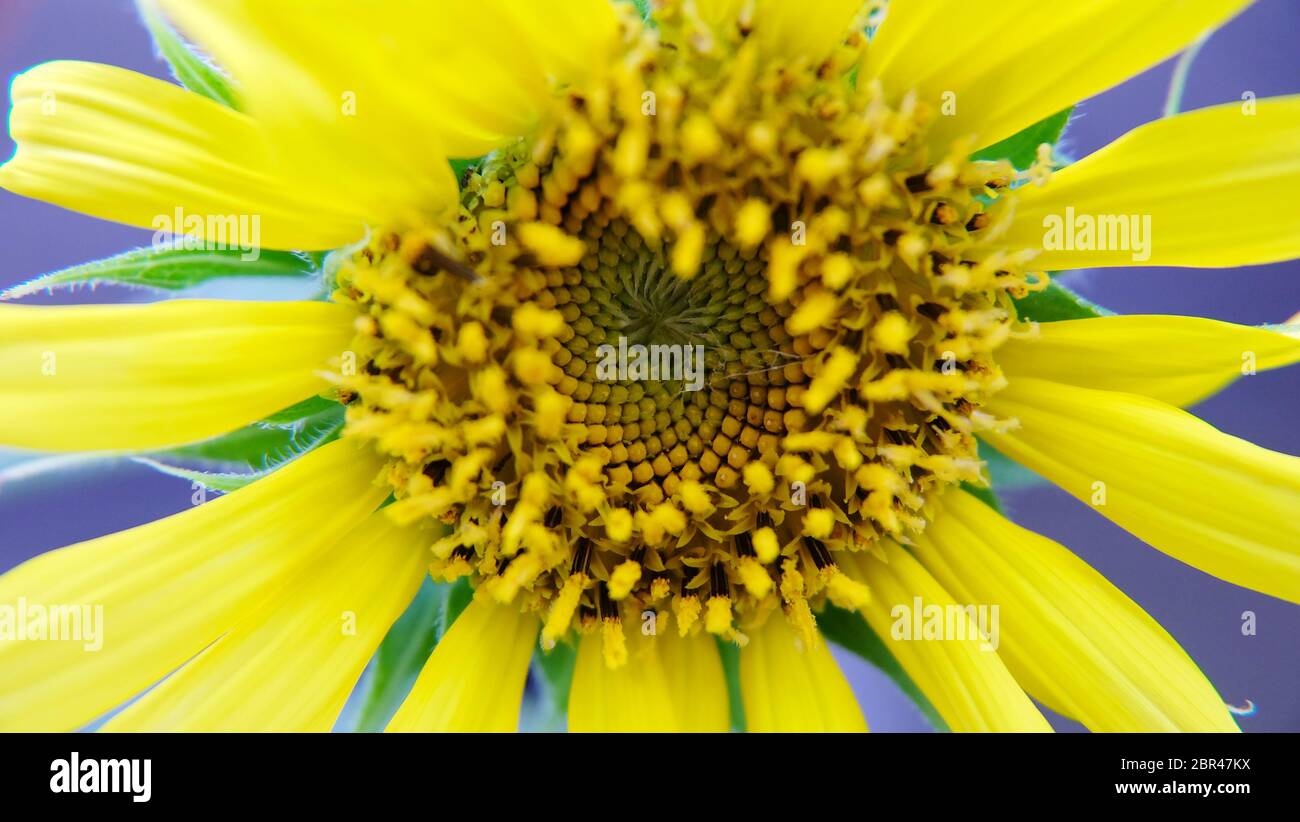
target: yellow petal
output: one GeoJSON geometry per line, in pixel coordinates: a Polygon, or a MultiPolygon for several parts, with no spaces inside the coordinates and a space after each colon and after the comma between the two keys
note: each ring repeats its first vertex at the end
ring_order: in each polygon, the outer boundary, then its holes
{"type": "Polygon", "coordinates": [[[914,554],[947,589],[964,600],[1000,604],[1001,640],[999,655],[1027,690],[1046,705],[1096,731],[1234,731],[1237,727],[1211,684],[1177,643],[1144,611],[1087,564],[1060,545],[1012,523],[964,491],[945,493],[927,530],[915,540],[914,554]]]}
{"type": "MultiPolygon", "coordinates": [[[[13,158],[0,169],[0,187],[101,218],[173,234],[198,236],[230,248],[330,249],[364,237],[366,215],[347,191],[319,186],[312,191],[307,179],[288,172],[260,124],[248,116],[169,83],[115,67],[75,61],[58,61],[37,65],[13,81],[10,133],[18,148],[13,158]]],[[[319,166],[312,173],[317,179],[329,170],[319,166]]]]}
{"type": "MultiPolygon", "coordinates": [[[[619,22],[611,4],[604,0],[567,0],[563,3],[519,3],[512,0],[497,0],[489,5],[474,4],[477,13],[494,15],[492,26],[509,28],[516,39],[535,52],[539,67],[562,86],[580,83],[604,68],[619,37],[619,22]]],[[[531,70],[527,64],[520,63],[516,68],[523,71],[531,70]]]]}
{"type": "Polygon", "coordinates": [[[522,613],[517,607],[499,605],[489,599],[478,598],[468,606],[442,638],[421,672],[413,688],[387,727],[389,732],[508,732],[517,730],[523,690],[539,627],[537,616],[522,613]]]}
{"type": "Polygon", "coordinates": [[[1300,210],[1282,206],[1300,185],[1300,95],[1229,104],[1185,113],[1141,126],[1093,154],[1055,173],[1045,187],[1029,185],[1018,189],[1013,222],[999,242],[1008,246],[1043,250],[1032,264],[1044,270],[1116,266],[1237,267],[1300,257],[1300,210]]]}
{"type": "Polygon", "coordinates": [[[892,541],[883,544],[884,560],[866,551],[856,558],[862,579],[870,588],[873,596],[862,611],[869,624],[954,732],[1051,731],[1050,726],[1000,658],[1000,620],[1005,607],[996,599],[968,598],[958,602],[918,561],[892,541]],[[936,613],[944,626],[952,625],[953,634],[929,639],[913,630],[936,613]],[[981,638],[979,621],[969,607],[984,608],[983,625],[989,637],[981,638]]]}
{"type": "Polygon", "coordinates": [[[346,440],[319,448],[249,486],[163,520],[44,554],[0,577],[0,604],[49,607],[86,607],[100,648],[91,651],[86,642],[40,640],[0,641],[0,727],[9,730],[68,730],[78,728],[157,682],[207,646],[317,557],[380,503],[386,491],[373,485],[380,461],[346,440]]]}
{"type": "Polygon", "coordinates": [[[350,310],[323,301],[271,303],[179,300],[149,304],[48,307],[0,305],[0,405],[7,413],[0,440],[10,446],[49,450],[144,449],[182,444],[221,434],[262,418],[324,389],[319,373],[344,352],[353,336],[350,310]]]}
{"type": "Polygon", "coordinates": [[[994,4],[967,0],[894,0],[871,44],[865,76],[881,78],[887,90],[899,97],[915,89],[921,101],[938,110],[947,101],[955,102],[956,114],[936,116],[933,135],[937,144],[975,133],[981,146],[991,144],[1137,74],[1168,57],[1243,9],[1251,0],[1093,0],[1077,3],[1052,3],[1039,0],[1000,0],[994,4]]]}
{"type": "Polygon", "coordinates": [[[786,0],[757,0],[754,15],[755,34],[765,53],[779,55],[788,59],[805,58],[813,63],[820,61],[839,43],[846,38],[857,15],[863,8],[863,0],[805,0],[801,2],[786,0]]]}
{"type": "Polygon", "coordinates": [[[729,728],[728,698],[721,662],[713,637],[702,632],[683,639],[675,629],[663,630],[650,637],[634,627],[627,638],[628,663],[611,670],[603,659],[601,635],[595,634],[582,636],[569,701],[568,729],[575,732],[724,732],[729,728]]]}
{"type": "Polygon", "coordinates": [[[849,684],[833,658],[825,641],[819,634],[813,647],[805,647],[783,615],[776,613],[760,628],[750,632],[749,642],[740,652],[740,677],[747,727],[751,732],[866,732],[867,724],[849,684]]]}
{"type": "Polygon", "coordinates": [[[1188,406],[1212,394],[1240,376],[1300,362],[1300,339],[1277,330],[1232,324],[1198,317],[1124,315],[1039,323],[1037,336],[1011,339],[998,349],[997,362],[1009,379],[1028,378],[1059,379],[1082,387],[1139,394],[1180,406],[1188,406]]]}
{"type": "Polygon", "coordinates": [[[704,632],[682,638],[677,630],[670,629],[659,633],[657,639],[670,694],[682,730],[690,732],[726,732],[730,726],[729,698],[725,677],[717,644],[712,636],[704,632]]]}
{"type": "Polygon", "coordinates": [[[1191,415],[1169,405],[1132,394],[1088,389],[1040,379],[1020,378],[988,401],[987,410],[1001,417],[1018,419],[1022,426],[1014,432],[981,434],[995,448],[1095,507],[1097,511],[1157,549],[1222,579],[1294,602],[1300,602],[1300,544],[1296,514],[1300,509],[1300,458],[1273,452],[1220,432],[1191,415]]]}
{"type": "MultiPolygon", "coordinates": [[[[468,15],[463,25],[447,24],[437,33],[427,31],[428,10],[444,4],[424,4],[425,11],[413,10],[409,19],[399,20],[407,3],[346,3],[341,0],[286,0],[270,4],[249,0],[151,0],[194,41],[205,48],[238,82],[241,105],[268,135],[280,166],[335,192],[345,192],[376,225],[416,221],[419,214],[442,214],[455,203],[458,187],[447,163],[442,133],[428,128],[449,101],[440,100],[435,79],[420,72],[459,40],[459,52],[471,47],[484,51],[468,15]],[[415,89],[421,81],[431,83],[420,96],[415,89]]],[[[503,106],[515,105],[515,98],[502,89],[499,97],[485,96],[503,106]]]]}
{"type": "Polygon", "coordinates": [[[103,726],[106,731],[166,731],[323,732],[331,729],[360,675],[394,621],[410,602],[428,569],[427,538],[419,529],[396,526],[384,512],[376,512],[347,534],[272,597],[245,616],[226,636],[103,726]]]}
{"type": "Polygon", "coordinates": [[[452,156],[476,157],[530,131],[551,96],[551,80],[573,81],[606,65],[618,31],[613,7],[603,0],[567,0],[562,4],[526,4],[503,0],[392,0],[360,4],[346,0],[161,0],[161,5],[185,32],[210,51],[240,81],[242,98],[249,112],[290,132],[294,123],[311,122],[328,131],[329,137],[372,152],[367,161],[387,177],[406,167],[414,173],[447,166],[429,146],[440,145],[452,156]],[[341,111],[340,107],[351,100],[356,108],[341,111]]]}

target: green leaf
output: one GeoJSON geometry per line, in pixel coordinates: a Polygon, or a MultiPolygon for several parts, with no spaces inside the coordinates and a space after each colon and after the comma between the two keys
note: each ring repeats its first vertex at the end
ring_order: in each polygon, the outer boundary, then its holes
{"type": "Polygon", "coordinates": [[[0,300],[9,300],[46,290],[113,283],[118,285],[167,291],[182,290],[217,278],[234,277],[308,277],[316,274],[310,258],[294,252],[262,251],[256,260],[244,260],[242,250],[189,250],[181,248],[162,248],[144,247],[104,259],[75,266],[38,277],[0,292],[0,300]]]}
{"type": "MultiPolygon", "coordinates": [[[[333,402],[330,407],[290,424],[280,423],[271,424],[257,423],[208,440],[161,451],[152,452],[144,456],[167,463],[180,460],[239,465],[246,465],[258,470],[280,464],[328,442],[337,436],[344,424],[344,407],[333,402]]],[[[287,412],[279,412],[274,418],[287,412]]]]}
{"type": "Polygon", "coordinates": [[[817,623],[821,631],[827,638],[871,663],[888,676],[914,703],[936,729],[945,731],[949,729],[933,706],[906,673],[884,643],[860,614],[828,604],[817,617],[817,623]]]}
{"type": "Polygon", "coordinates": [[[319,397],[313,397],[293,405],[253,425],[214,439],[134,458],[136,462],[153,468],[165,474],[203,485],[207,489],[223,493],[239,489],[263,477],[290,461],[333,439],[341,429],[344,421],[344,408],[339,403],[319,397]],[[231,472],[198,470],[172,464],[175,459],[250,466],[256,470],[231,472]]]}
{"type": "Polygon", "coordinates": [[[237,98],[230,79],[200,55],[146,2],[136,2],[139,12],[161,55],[169,65],[175,79],[188,89],[232,108],[239,109],[237,98]]]}
{"type": "Polygon", "coordinates": [[[998,513],[1002,513],[1003,511],[1000,501],[994,489],[990,487],[986,487],[967,482],[961,482],[962,489],[979,499],[998,513]]]}
{"type": "Polygon", "coordinates": [[[444,602],[442,625],[450,627],[472,600],[474,592],[467,578],[461,578],[449,586],[449,590],[444,602]]]}
{"type": "Polygon", "coordinates": [[[208,472],[171,465],[146,457],[135,457],[133,461],[152,468],[167,475],[187,480],[192,483],[197,483],[209,490],[225,493],[242,488],[272,472],[276,468],[269,468],[245,473],[225,472],[208,472]]]}
{"type": "Polygon", "coordinates": [[[407,695],[438,641],[445,601],[451,586],[437,583],[426,577],[415,598],[389,630],[372,660],[359,701],[359,707],[353,730],[365,732],[382,731],[407,695]]]}
{"type": "Polygon", "coordinates": [[[1024,321],[1049,322],[1067,320],[1093,318],[1113,313],[1080,296],[1065,286],[1054,280],[1044,290],[1032,293],[1014,301],[1019,318],[1024,321]]]}
{"type": "Polygon", "coordinates": [[[744,733],[747,727],[740,681],[739,669],[740,665],[740,647],[735,643],[717,639],[717,646],[721,659],[728,692],[731,730],[737,733],[744,733]]]}
{"type": "Polygon", "coordinates": [[[337,401],[319,396],[313,396],[291,406],[264,419],[261,424],[280,427],[296,425],[302,422],[305,418],[326,412],[336,411],[342,407],[337,401]]]}
{"type": "Polygon", "coordinates": [[[1069,120],[1073,107],[1070,107],[975,153],[972,157],[977,160],[1009,160],[1017,169],[1025,169],[1030,167],[1036,159],[1038,146],[1043,143],[1057,144],[1069,120]]]}
{"type": "Polygon", "coordinates": [[[462,189],[467,178],[467,173],[478,166],[483,158],[480,157],[476,158],[462,158],[452,159],[449,161],[458,184],[462,189]]]}

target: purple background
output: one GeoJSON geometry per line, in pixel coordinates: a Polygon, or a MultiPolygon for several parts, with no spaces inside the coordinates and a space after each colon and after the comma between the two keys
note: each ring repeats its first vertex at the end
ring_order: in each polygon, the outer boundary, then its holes
{"type": "MultiPolygon", "coordinates": [[[[1180,641],[1231,704],[1256,703],[1258,714],[1239,720],[1244,730],[1300,730],[1300,608],[1211,578],[1142,544],[1082,504],[1051,487],[1003,494],[1015,520],[1071,547],[1150,612],[1180,641]],[[1241,614],[1249,609],[1257,614],[1257,636],[1241,636],[1241,614]]],[[[38,481],[0,489],[0,572],[40,552],[149,521],[190,506],[190,485],[130,463],[62,473],[56,481],[38,481]]],[[[1300,264],[1288,263],[1235,270],[1117,269],[1074,275],[1070,284],[1096,302],[1119,312],[1189,314],[1251,324],[1281,322],[1300,310],[1300,264]]],[[[164,77],[167,69],[154,57],[148,37],[127,0],[0,0],[0,76],[7,77],[44,60],[70,58],[105,62],[164,77]]],[[[1293,42],[1300,25],[1300,5],[1291,0],[1262,0],[1213,36],[1192,68],[1183,104],[1185,109],[1238,100],[1247,89],[1261,98],[1300,92],[1300,54],[1293,42]]],[[[55,269],[109,255],[146,242],[150,233],[88,218],[0,191],[1,288],[55,269]]],[[[1300,368],[1250,377],[1196,409],[1201,416],[1227,432],[1285,453],[1300,454],[1300,429],[1293,423],[1300,394],[1300,368]]],[[[1172,68],[1172,60],[1078,107],[1063,148],[1072,156],[1083,156],[1132,128],[1160,116],[1172,68]]],[[[917,712],[886,679],[863,662],[845,654],[841,657],[874,730],[913,730],[925,727],[917,712]]],[[[123,300],[121,291],[65,294],[57,302],[123,300]]],[[[0,157],[10,156],[12,143],[0,135],[0,157]]],[[[1052,717],[1059,729],[1078,729],[1075,723],[1052,717]]]]}

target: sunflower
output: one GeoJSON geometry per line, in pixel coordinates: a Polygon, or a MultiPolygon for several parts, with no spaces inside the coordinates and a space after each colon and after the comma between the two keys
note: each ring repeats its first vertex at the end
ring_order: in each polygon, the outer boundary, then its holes
{"type": "Polygon", "coordinates": [[[0,308],[3,444],[45,451],[159,452],[337,403],[347,408],[341,433],[193,510],[37,557],[0,578],[0,602],[95,603],[106,613],[103,651],[57,642],[0,642],[0,727],[77,728],[122,705],[109,729],[329,729],[384,638],[429,578],[471,590],[388,725],[389,730],[514,730],[530,666],[571,650],[570,730],[727,730],[731,676],[750,730],[866,730],[866,723],[821,631],[846,615],[869,627],[951,730],[1048,730],[1035,700],[1095,730],[1236,730],[1224,703],[1185,651],[1141,608],[1065,548],[1006,520],[987,496],[989,448],[1035,471],[1167,555],[1241,586],[1300,602],[1300,460],[1227,436],[1182,410],[1245,372],[1300,361],[1300,341],[1284,331],[1184,317],[1104,315],[1073,302],[1077,318],[1035,323],[1031,307],[1062,296],[1049,271],[1131,265],[1232,267],[1300,257],[1300,216],[1277,204],[1300,183],[1300,98],[1267,99],[1198,110],[1151,123],[1065,168],[1052,160],[1049,136],[1030,163],[1014,163],[996,147],[1180,50],[1245,7],[1246,0],[969,3],[965,0],[684,0],[662,3],[646,18],[627,2],[158,0],[143,7],[157,33],[166,18],[223,68],[183,61],[185,88],[106,65],[43,63],[15,80],[10,128],[19,150],[0,171],[4,188],[102,218],[157,229],[159,215],[198,215],[192,237],[211,242],[222,215],[256,216],[260,247],[322,254],[327,300],[273,303],[179,300],[133,305],[0,308]],[[679,373],[601,369],[612,351],[701,351],[699,385],[679,373]],[[897,615],[919,601],[960,613],[959,636],[918,642],[899,635],[897,615]],[[993,651],[967,605],[996,603],[1004,620],[993,651]]]}

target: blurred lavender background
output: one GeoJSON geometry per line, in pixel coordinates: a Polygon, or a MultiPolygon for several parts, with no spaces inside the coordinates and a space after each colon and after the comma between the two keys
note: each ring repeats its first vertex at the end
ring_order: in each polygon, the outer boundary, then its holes
{"type": "MultiPolygon", "coordinates": [[[[1246,731],[1300,731],[1300,608],[1209,577],[1140,543],[1081,503],[1050,487],[1004,493],[1004,502],[1014,519],[1072,548],[1139,603],[1177,638],[1232,705],[1256,704],[1257,714],[1239,719],[1246,731]],[[1244,611],[1257,614],[1257,636],[1241,635],[1244,611]]],[[[0,487],[0,573],[39,552],[133,526],[189,507],[190,485],[127,462],[65,471],[56,478],[0,487]]],[[[1201,315],[1245,324],[1280,323],[1300,310],[1300,262],[1233,270],[1117,269],[1076,274],[1067,282],[1095,302],[1119,312],[1201,315]]],[[[108,63],[167,78],[128,0],[0,0],[0,76],[7,78],[45,60],[70,58],[108,63]]],[[[1212,37],[1191,69],[1183,109],[1240,100],[1246,90],[1260,97],[1300,93],[1300,53],[1293,40],[1300,27],[1300,4],[1292,0],[1262,0],[1212,37]]],[[[150,232],[106,223],[0,191],[1,288],[56,269],[102,257],[149,242],[150,232]]],[[[1300,455],[1300,433],[1295,410],[1300,402],[1300,368],[1250,377],[1196,409],[1203,418],[1225,431],[1281,452],[1300,455]]],[[[1172,60],[1078,107],[1062,148],[1071,157],[1082,157],[1137,125],[1160,116],[1172,71],[1172,60]]],[[[859,659],[840,654],[873,730],[920,730],[926,727],[919,714],[887,679],[859,659]]],[[[102,290],[31,299],[26,302],[97,302],[145,299],[140,293],[102,290]]],[[[8,157],[14,148],[6,133],[0,137],[0,157],[8,157]]],[[[1053,716],[1059,730],[1078,730],[1076,723],[1053,716]]],[[[1279,202],[1277,208],[1296,208],[1295,202],[1279,202]]]]}

